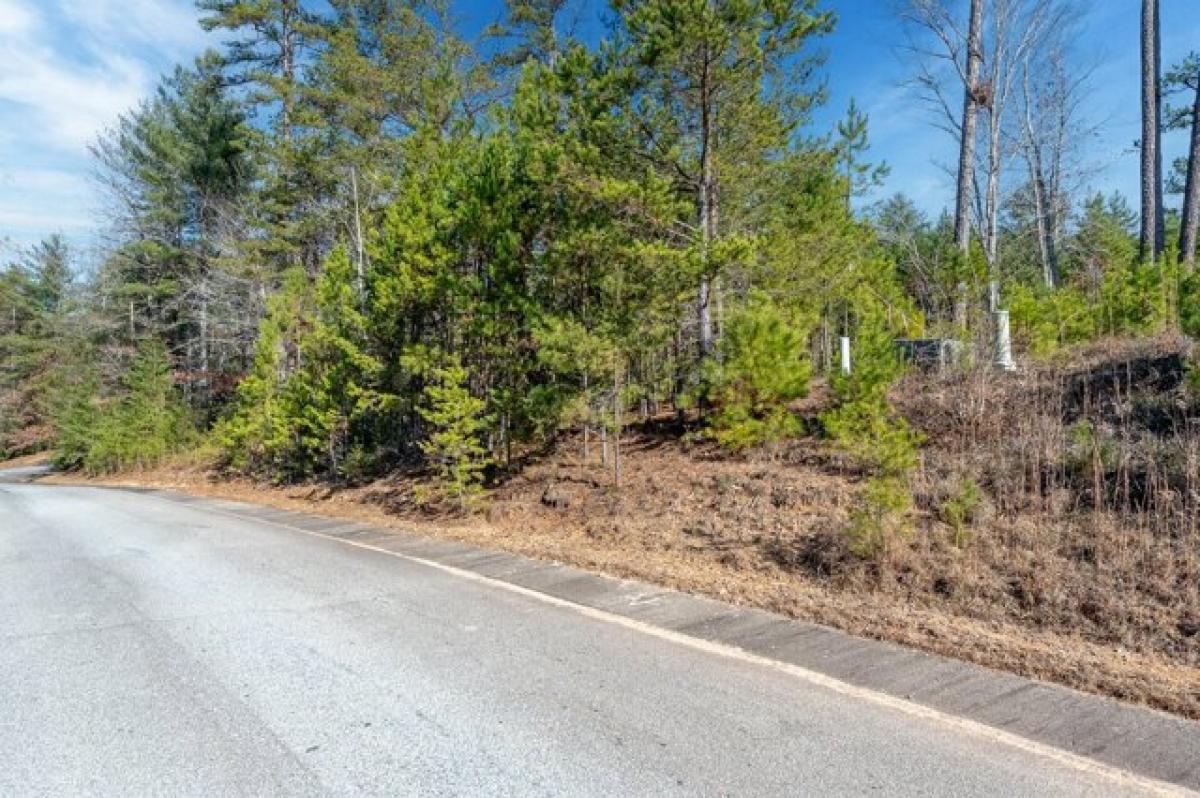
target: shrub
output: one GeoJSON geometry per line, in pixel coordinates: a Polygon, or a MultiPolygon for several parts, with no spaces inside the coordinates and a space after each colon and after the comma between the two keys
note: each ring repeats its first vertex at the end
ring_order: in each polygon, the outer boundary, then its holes
{"type": "Polygon", "coordinates": [[[1099,334],[1100,327],[1094,304],[1085,293],[1069,285],[1056,290],[1018,284],[1011,288],[1009,305],[1015,337],[1034,355],[1042,356],[1051,354],[1063,346],[1093,339],[1099,334]]]}
{"type": "Polygon", "coordinates": [[[429,435],[419,446],[435,470],[439,489],[458,504],[461,510],[466,510],[481,493],[484,472],[491,462],[487,451],[479,436],[487,429],[488,421],[484,414],[487,402],[472,395],[468,387],[468,372],[455,357],[445,356],[419,368],[428,379],[417,411],[430,427],[429,435]]]}
{"type": "Polygon", "coordinates": [[[1110,263],[1095,285],[1070,284],[1054,289],[1017,284],[1009,288],[1009,304],[1015,337],[1035,355],[1048,355],[1062,347],[1093,340],[1102,336],[1136,335],[1156,332],[1180,323],[1188,333],[1200,331],[1200,319],[1189,297],[1200,288],[1200,282],[1191,276],[1181,281],[1179,268],[1173,259],[1166,258],[1153,266],[1127,262],[1110,263]]]}
{"type": "Polygon", "coordinates": [[[887,326],[869,321],[860,326],[856,364],[852,374],[834,379],[834,389],[841,404],[821,416],[826,433],[861,466],[873,472],[867,484],[860,507],[852,513],[847,533],[850,538],[852,552],[861,557],[874,557],[883,553],[891,540],[905,533],[912,500],[909,477],[918,460],[920,437],[893,409],[887,395],[890,386],[903,370],[887,326]]]}
{"type": "Polygon", "coordinates": [[[722,339],[720,359],[711,366],[710,394],[717,407],[710,424],[718,442],[733,451],[775,443],[802,432],[801,422],[789,409],[789,403],[808,394],[811,374],[804,337],[795,326],[789,323],[776,305],[759,297],[732,317],[722,339]]]}
{"type": "Polygon", "coordinates": [[[891,541],[907,533],[909,529],[908,516],[912,508],[912,494],[905,477],[885,475],[869,480],[859,506],[851,513],[850,522],[847,532],[851,552],[860,558],[874,558],[884,553],[891,541]]]}
{"type": "Polygon", "coordinates": [[[864,327],[858,340],[854,370],[851,375],[837,377],[832,383],[839,402],[838,406],[822,415],[821,420],[827,434],[862,466],[884,476],[903,477],[917,464],[917,451],[921,439],[892,407],[887,395],[889,387],[903,371],[903,365],[894,349],[892,337],[885,328],[864,327]]]}
{"type": "Polygon", "coordinates": [[[943,518],[952,527],[954,534],[954,545],[960,548],[966,545],[967,541],[966,531],[983,502],[983,493],[979,486],[974,480],[964,479],[959,485],[956,492],[943,501],[940,510],[943,518]]]}

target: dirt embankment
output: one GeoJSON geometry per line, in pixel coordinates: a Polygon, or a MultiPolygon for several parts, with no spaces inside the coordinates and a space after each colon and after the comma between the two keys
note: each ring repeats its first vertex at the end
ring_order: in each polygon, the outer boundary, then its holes
{"type": "Polygon", "coordinates": [[[623,484],[617,488],[594,443],[585,462],[579,438],[564,437],[556,449],[488,493],[484,512],[466,519],[432,515],[413,502],[413,482],[397,477],[358,487],[300,486],[281,488],[218,477],[200,467],[178,467],[116,478],[109,482],[165,487],[360,520],[544,558],[753,606],[1009,671],[1200,718],[1200,494],[1183,496],[1198,462],[1185,454],[1200,445],[1161,417],[1191,418],[1184,380],[1156,372],[1142,375],[1155,387],[1137,388],[1138,363],[1162,352],[1120,351],[1071,371],[1032,372],[1008,381],[986,373],[938,377],[918,376],[901,388],[903,412],[927,435],[923,464],[914,479],[916,509],[911,530],[871,561],[851,555],[842,532],[863,481],[816,439],[800,441],[773,459],[730,459],[709,445],[689,444],[647,426],[628,435],[623,451],[623,484]],[[1170,449],[1172,466],[1148,476],[1149,463],[1170,449]],[[1124,372],[1112,365],[1122,356],[1132,361],[1124,372]]]}

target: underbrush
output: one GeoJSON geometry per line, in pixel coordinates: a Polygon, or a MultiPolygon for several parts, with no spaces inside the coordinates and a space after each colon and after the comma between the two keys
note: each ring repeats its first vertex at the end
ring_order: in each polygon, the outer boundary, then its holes
{"type": "MultiPolygon", "coordinates": [[[[876,583],[884,583],[883,569],[901,590],[914,588],[979,619],[1003,618],[1136,651],[1160,653],[1191,667],[1200,666],[1200,432],[1200,404],[1186,383],[1190,349],[1186,341],[1168,339],[1138,343],[1108,342],[1074,352],[1073,359],[1010,376],[983,371],[937,377],[913,375],[895,391],[902,410],[929,440],[914,488],[924,534],[877,569],[876,583]]],[[[866,565],[847,563],[846,579],[862,579],[866,565]]]]}

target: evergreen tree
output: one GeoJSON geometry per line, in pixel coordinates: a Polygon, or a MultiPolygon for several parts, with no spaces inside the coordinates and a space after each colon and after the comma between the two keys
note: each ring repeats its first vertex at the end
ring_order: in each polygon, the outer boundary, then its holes
{"type": "Polygon", "coordinates": [[[487,420],[483,415],[487,402],[472,395],[469,389],[467,371],[455,358],[423,352],[419,357],[421,365],[416,366],[427,380],[419,408],[420,415],[429,426],[429,434],[421,444],[421,449],[435,470],[440,488],[465,511],[478,494],[489,457],[480,437],[487,427],[487,420]]]}
{"type": "Polygon", "coordinates": [[[277,134],[286,140],[293,136],[294,115],[315,17],[305,9],[301,0],[198,0],[197,5],[202,13],[201,24],[206,30],[226,30],[232,37],[225,42],[223,58],[233,80],[252,89],[251,102],[276,108],[274,126],[277,134]]]}
{"type": "Polygon", "coordinates": [[[1177,163],[1172,182],[1178,193],[1183,195],[1179,241],[1179,257],[1186,265],[1193,266],[1196,258],[1197,242],[1200,237],[1200,53],[1192,52],[1178,65],[1169,70],[1163,81],[1166,93],[1181,93],[1191,101],[1180,107],[1168,106],[1166,110],[1166,129],[1187,131],[1189,135],[1188,156],[1177,163]]]}
{"type": "Polygon", "coordinates": [[[570,4],[570,0],[505,0],[505,17],[503,21],[489,29],[490,35],[509,42],[509,46],[495,58],[496,65],[502,69],[519,67],[531,62],[536,62],[551,68],[555,68],[563,51],[563,44],[557,26],[560,15],[570,4]]]}
{"type": "Polygon", "coordinates": [[[87,396],[96,383],[89,377],[74,381],[60,412],[59,423],[64,444],[57,457],[61,465],[78,464],[92,474],[153,466],[193,441],[194,429],[175,386],[170,361],[166,351],[158,341],[149,341],[142,346],[121,380],[119,393],[96,404],[95,396],[87,396]]]}
{"type": "Polygon", "coordinates": [[[69,293],[73,279],[70,250],[62,236],[52,235],[30,249],[22,258],[0,270],[0,458],[43,450],[52,444],[51,403],[55,389],[52,378],[56,363],[75,343],[69,327],[71,308],[69,293]]]}
{"type": "Polygon", "coordinates": [[[808,394],[811,366],[804,333],[811,325],[785,319],[777,308],[768,300],[758,297],[733,316],[721,344],[721,357],[712,374],[713,397],[720,409],[711,420],[718,442],[734,451],[777,442],[799,435],[802,428],[788,404],[808,394]]]}
{"type": "Polygon", "coordinates": [[[802,53],[812,37],[832,30],[833,15],[817,12],[815,0],[617,0],[612,4],[620,23],[620,37],[638,81],[631,109],[646,135],[644,151],[694,204],[694,250],[698,344],[702,357],[712,353],[715,341],[714,310],[720,299],[720,279],[731,255],[723,244],[739,228],[738,205],[729,201],[731,189],[741,183],[753,183],[771,171],[771,158],[786,147],[797,126],[823,94],[808,87],[808,79],[817,60],[802,53]]]}
{"type": "Polygon", "coordinates": [[[846,203],[848,212],[854,197],[863,195],[883,182],[890,170],[885,164],[871,165],[860,160],[861,156],[869,150],[868,116],[860,110],[856,102],[852,98],[845,119],[837,123],[837,137],[834,144],[839,166],[846,180],[846,203]]]}
{"type": "Polygon", "coordinates": [[[153,97],[120,119],[92,148],[114,209],[114,233],[119,243],[102,265],[97,283],[112,340],[135,347],[146,334],[158,337],[183,367],[185,386],[197,405],[209,405],[229,374],[244,368],[254,327],[261,277],[228,256],[236,237],[243,233],[241,217],[253,177],[247,120],[226,95],[215,55],[207,54],[190,69],[180,68],[161,84],[153,97]]]}
{"type": "MultiPolygon", "coordinates": [[[[238,386],[237,399],[230,417],[217,425],[213,435],[225,451],[230,465],[246,472],[279,478],[295,478],[311,474],[314,465],[311,457],[301,456],[303,443],[296,429],[297,408],[290,404],[298,395],[288,391],[289,379],[300,366],[300,348],[305,332],[311,327],[315,303],[307,276],[300,270],[294,269],[285,275],[282,288],[271,297],[266,315],[260,327],[253,364],[238,386]]],[[[318,457],[325,441],[318,441],[318,457]]]]}
{"type": "Polygon", "coordinates": [[[258,147],[264,164],[255,196],[255,220],[262,228],[245,242],[248,256],[272,278],[295,265],[315,273],[332,242],[323,212],[331,188],[321,162],[325,124],[301,108],[306,76],[314,57],[321,17],[299,0],[198,0],[203,28],[228,32],[220,58],[230,84],[242,88],[248,117],[263,117],[267,124],[258,129],[258,147]]]}

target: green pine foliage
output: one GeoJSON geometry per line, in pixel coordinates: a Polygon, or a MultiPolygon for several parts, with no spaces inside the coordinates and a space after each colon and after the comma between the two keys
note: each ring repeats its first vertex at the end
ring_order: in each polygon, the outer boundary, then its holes
{"type": "Polygon", "coordinates": [[[735,451],[779,443],[800,433],[803,426],[788,405],[808,394],[812,371],[805,331],[812,326],[785,319],[778,306],[759,296],[739,310],[730,321],[721,341],[721,356],[710,370],[711,397],[718,409],[709,420],[716,440],[723,446],[735,451]]]}
{"type": "Polygon", "coordinates": [[[456,358],[438,353],[423,352],[409,356],[414,371],[422,374],[426,381],[418,408],[420,416],[428,426],[428,436],[419,444],[434,472],[438,491],[464,511],[471,507],[480,494],[485,471],[491,462],[482,438],[489,426],[485,414],[487,403],[470,392],[468,372],[456,358]]]}
{"type": "Polygon", "coordinates": [[[293,402],[304,399],[288,389],[289,377],[299,365],[299,346],[303,333],[311,324],[314,302],[306,275],[297,270],[286,274],[282,289],[272,297],[267,315],[260,328],[253,365],[239,386],[233,414],[216,426],[213,434],[234,468],[263,476],[294,477],[305,476],[312,465],[298,457],[299,436],[295,428],[293,402]]]}
{"type": "Polygon", "coordinates": [[[17,260],[0,269],[0,459],[41,451],[54,446],[54,432],[50,417],[56,390],[53,378],[56,363],[78,343],[70,328],[69,320],[74,308],[70,294],[73,286],[72,253],[64,239],[56,235],[39,243],[17,260]]]}
{"type": "Polygon", "coordinates": [[[60,390],[55,403],[54,416],[59,438],[55,461],[59,467],[81,469],[92,475],[155,466],[168,456],[181,451],[196,440],[195,427],[174,383],[171,363],[164,348],[157,341],[149,341],[141,347],[113,393],[105,396],[94,370],[84,367],[81,372],[60,374],[60,390]]]}
{"type": "Polygon", "coordinates": [[[1073,258],[1067,265],[1064,284],[1052,290],[1034,282],[1012,282],[1007,288],[1016,340],[1035,355],[1048,355],[1066,346],[1108,336],[1153,334],[1179,325],[1182,317],[1191,318],[1191,303],[1185,299],[1193,284],[1169,254],[1152,267],[1141,265],[1134,233],[1136,217],[1121,197],[1096,195],[1088,200],[1073,243],[1073,258]]]}
{"type": "Polygon", "coordinates": [[[911,473],[919,461],[920,436],[895,411],[888,398],[888,390],[903,368],[895,349],[893,336],[880,320],[868,318],[860,325],[852,374],[839,376],[832,381],[839,402],[837,407],[823,414],[821,419],[826,432],[836,445],[868,472],[869,477],[859,506],[852,514],[847,531],[852,552],[865,559],[885,554],[890,544],[909,529],[908,516],[912,508],[911,473]]]}
{"type": "Polygon", "coordinates": [[[86,362],[70,362],[56,371],[54,380],[55,388],[54,397],[50,405],[50,415],[55,435],[52,463],[55,468],[71,471],[82,470],[94,443],[94,432],[100,412],[100,396],[101,382],[99,374],[86,362]]]}
{"type": "Polygon", "coordinates": [[[886,327],[876,324],[862,324],[854,341],[854,366],[851,375],[838,375],[831,381],[839,404],[822,416],[822,423],[827,434],[856,461],[871,472],[888,477],[904,477],[917,465],[919,437],[904,420],[895,413],[888,397],[889,388],[904,369],[896,351],[893,336],[886,327]]]}

